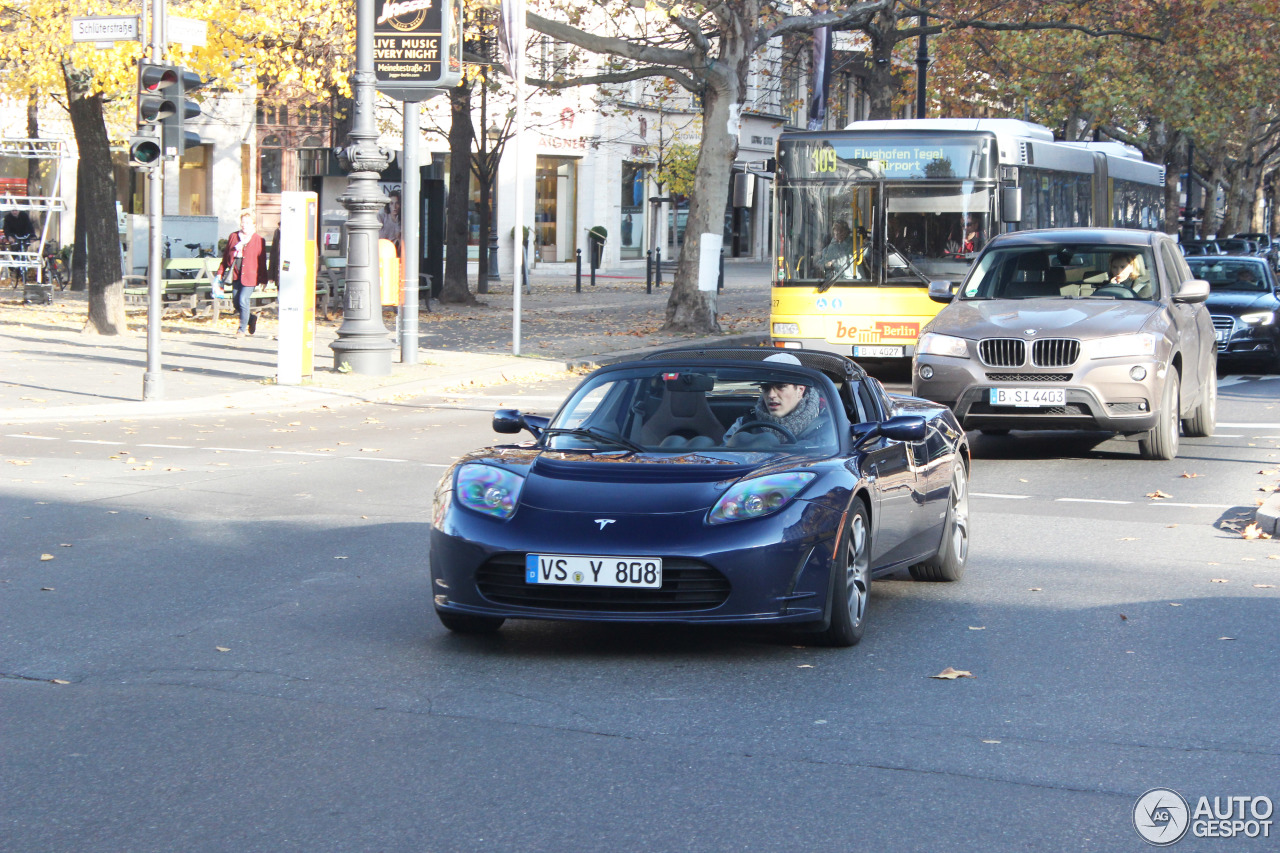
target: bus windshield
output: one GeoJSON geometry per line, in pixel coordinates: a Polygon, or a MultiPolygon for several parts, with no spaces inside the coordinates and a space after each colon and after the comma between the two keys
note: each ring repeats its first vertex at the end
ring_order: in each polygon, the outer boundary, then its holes
{"type": "Polygon", "coordinates": [[[777,279],[779,285],[859,285],[900,284],[916,286],[936,278],[961,279],[991,233],[994,216],[994,186],[968,181],[908,185],[890,183],[830,180],[782,187],[778,189],[778,227],[779,253],[777,279]]]}

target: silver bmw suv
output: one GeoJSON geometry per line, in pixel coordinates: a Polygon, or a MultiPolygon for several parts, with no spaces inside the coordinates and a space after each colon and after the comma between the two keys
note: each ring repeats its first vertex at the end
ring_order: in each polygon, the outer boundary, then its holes
{"type": "Polygon", "coordinates": [[[1117,229],[1054,229],[1003,234],[988,243],[957,290],[952,282],[930,282],[929,297],[948,304],[921,332],[913,362],[913,393],[950,406],[965,428],[996,434],[1012,430],[1102,430],[1138,437],[1143,458],[1173,459],[1181,436],[1211,436],[1216,418],[1216,349],[1213,325],[1204,303],[1210,291],[1207,282],[1194,279],[1174,240],[1163,233],[1117,229]]]}

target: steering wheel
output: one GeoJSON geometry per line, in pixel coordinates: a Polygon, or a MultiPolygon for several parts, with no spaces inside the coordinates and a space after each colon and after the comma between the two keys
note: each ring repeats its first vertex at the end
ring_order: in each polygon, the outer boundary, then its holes
{"type": "Polygon", "coordinates": [[[798,440],[794,433],[787,428],[781,425],[758,420],[754,420],[743,423],[738,432],[740,433],[756,427],[761,427],[773,430],[783,435],[788,442],[794,443],[798,440]]]}
{"type": "Polygon", "coordinates": [[[1108,284],[1094,290],[1091,295],[1112,296],[1125,299],[1136,299],[1137,295],[1135,291],[1126,285],[1120,284],[1108,284]]]}

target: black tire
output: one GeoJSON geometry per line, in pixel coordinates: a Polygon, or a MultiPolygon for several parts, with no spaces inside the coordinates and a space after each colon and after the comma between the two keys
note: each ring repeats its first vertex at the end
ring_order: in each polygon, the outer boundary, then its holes
{"type": "Polygon", "coordinates": [[[444,626],[452,632],[463,634],[489,634],[497,632],[506,620],[503,618],[454,613],[437,610],[436,614],[444,626]]]}
{"type": "Polygon", "coordinates": [[[1202,399],[1190,415],[1182,420],[1182,428],[1183,434],[1189,437],[1208,437],[1213,435],[1216,423],[1217,387],[1216,359],[1207,377],[1202,399]]]}
{"type": "Polygon", "coordinates": [[[1153,460],[1171,460],[1177,457],[1181,422],[1179,410],[1179,389],[1180,377],[1176,370],[1171,368],[1168,373],[1155,426],[1140,440],[1139,447],[1141,458],[1153,460]]]}
{"type": "Polygon", "coordinates": [[[871,537],[868,511],[862,500],[858,499],[854,503],[842,534],[839,560],[833,565],[831,582],[830,622],[828,628],[818,635],[818,643],[825,646],[848,647],[857,644],[863,635],[871,579],[870,572],[871,537]]]}
{"type": "Polygon", "coordinates": [[[968,504],[969,500],[967,472],[963,462],[957,462],[953,471],[948,498],[948,508],[944,522],[942,540],[937,553],[928,560],[910,567],[910,574],[914,580],[932,582],[955,582],[962,578],[966,567],[970,532],[968,504]]]}

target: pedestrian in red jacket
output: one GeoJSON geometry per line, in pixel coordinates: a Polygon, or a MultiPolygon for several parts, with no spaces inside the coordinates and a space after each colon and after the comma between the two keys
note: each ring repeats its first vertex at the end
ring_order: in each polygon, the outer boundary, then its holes
{"type": "Polygon", "coordinates": [[[217,273],[221,278],[230,270],[231,276],[233,302],[239,314],[239,327],[236,333],[237,337],[255,333],[257,316],[251,313],[251,298],[253,288],[267,280],[267,255],[265,241],[256,231],[252,212],[246,208],[240,215],[240,228],[229,236],[217,273]]]}

